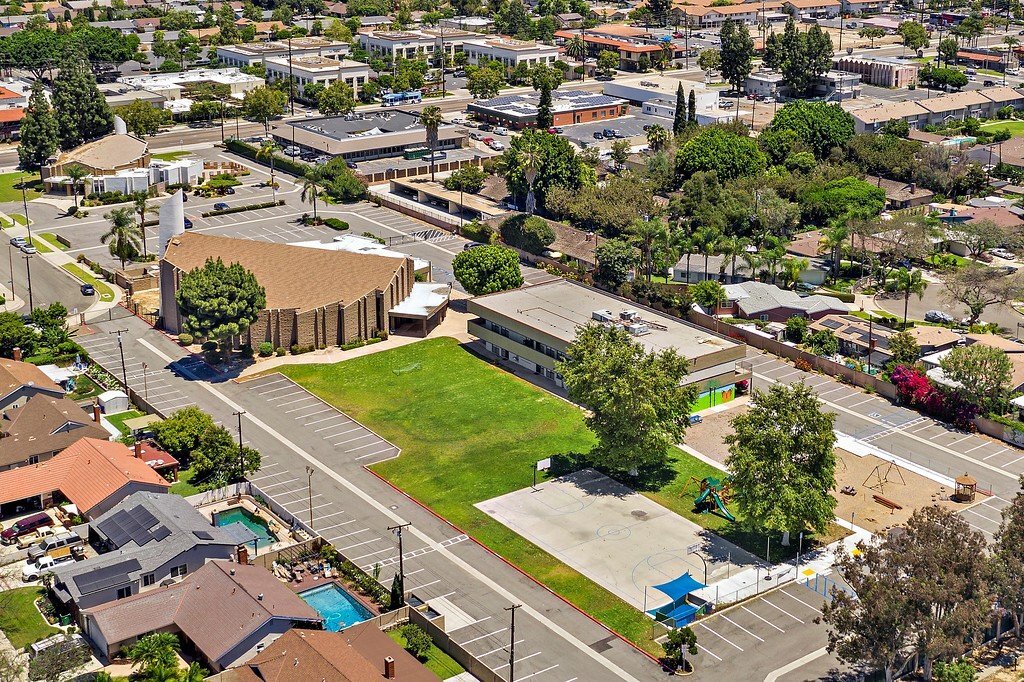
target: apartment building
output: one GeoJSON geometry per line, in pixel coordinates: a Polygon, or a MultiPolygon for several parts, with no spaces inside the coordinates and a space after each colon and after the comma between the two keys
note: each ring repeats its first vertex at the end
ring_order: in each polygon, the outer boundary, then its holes
{"type": "Polygon", "coordinates": [[[286,57],[267,58],[265,63],[267,81],[287,80],[291,75],[300,95],[304,93],[306,86],[315,83],[327,86],[337,81],[342,81],[349,85],[357,96],[362,87],[369,79],[369,65],[346,59],[341,60],[313,55],[304,55],[290,59],[286,57]]]}

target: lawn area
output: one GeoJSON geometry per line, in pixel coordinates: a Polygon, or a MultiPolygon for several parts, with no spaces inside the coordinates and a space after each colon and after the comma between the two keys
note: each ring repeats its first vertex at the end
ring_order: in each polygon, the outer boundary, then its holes
{"type": "Polygon", "coordinates": [[[22,182],[26,180],[25,197],[30,200],[37,198],[41,195],[41,178],[37,175],[18,172],[0,174],[0,202],[22,201],[22,182]]]}
{"type": "MultiPolygon", "coordinates": [[[[474,504],[524,487],[531,482],[534,462],[551,455],[588,452],[596,441],[584,424],[581,410],[483,361],[448,337],[425,341],[331,365],[297,365],[280,367],[280,371],[402,448],[401,457],[372,467],[382,476],[595,618],[654,655],[662,655],[661,647],[652,640],[651,620],[626,603],[475,508],[474,504]]],[[[638,487],[653,500],[763,556],[766,538],[745,533],[723,518],[692,513],[696,491],[680,494],[691,477],[722,476],[720,471],[676,449],[670,467],[659,480],[638,487]]]]}
{"type": "Polygon", "coordinates": [[[1001,130],[1008,130],[1012,136],[1024,136],[1024,121],[995,121],[987,123],[981,125],[981,128],[988,133],[994,133],[1001,130]]]}
{"type": "Polygon", "coordinates": [[[7,228],[14,227],[12,226],[16,223],[23,226],[28,224],[28,222],[24,215],[19,213],[11,213],[10,216],[11,220],[0,218],[0,227],[7,228]]]}
{"type": "Polygon", "coordinates": [[[44,232],[39,235],[40,239],[46,243],[47,247],[51,250],[65,251],[68,247],[58,241],[53,233],[48,233],[44,232]]]}
{"type": "Polygon", "coordinates": [[[153,159],[168,161],[174,161],[191,155],[191,152],[185,151],[172,151],[166,152],[155,153],[151,155],[153,159]]]}
{"type": "Polygon", "coordinates": [[[0,628],[10,640],[15,649],[19,650],[44,638],[59,632],[57,628],[51,627],[40,614],[34,603],[45,592],[42,586],[31,586],[0,592],[0,628]]]}
{"type": "Polygon", "coordinates": [[[40,238],[33,236],[31,240],[32,245],[36,247],[38,253],[49,253],[53,251],[53,249],[48,242],[45,241],[40,238]]]}
{"type": "MultiPolygon", "coordinates": [[[[425,659],[420,659],[426,667],[443,680],[460,674],[465,671],[456,661],[434,645],[432,644],[428,653],[425,659]]],[[[386,632],[391,639],[404,648],[406,643],[404,637],[399,629],[395,628],[386,632]]]]}
{"type": "Polygon", "coordinates": [[[75,264],[69,263],[60,266],[85,283],[93,284],[97,293],[103,301],[114,301],[114,293],[110,286],[96,278],[91,272],[87,271],[75,264]]]}
{"type": "Polygon", "coordinates": [[[191,482],[196,472],[191,468],[179,469],[178,476],[178,480],[171,485],[169,493],[178,495],[183,497],[187,497],[204,491],[203,489],[195,485],[191,482]]]}
{"type": "Polygon", "coordinates": [[[104,389],[97,384],[89,377],[84,374],[75,377],[75,390],[65,397],[75,401],[97,396],[104,392],[104,389]]]}
{"type": "Polygon", "coordinates": [[[109,415],[108,414],[107,419],[122,435],[129,435],[129,429],[123,424],[126,420],[142,416],[145,416],[143,412],[136,410],[131,410],[123,412],[109,415]]]}

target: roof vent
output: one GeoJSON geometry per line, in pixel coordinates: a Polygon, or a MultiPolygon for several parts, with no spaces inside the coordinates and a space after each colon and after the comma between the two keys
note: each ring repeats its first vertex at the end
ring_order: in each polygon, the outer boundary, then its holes
{"type": "Polygon", "coordinates": [[[230,575],[234,576],[236,571],[234,567],[233,566],[230,570],[230,575]]]}
{"type": "Polygon", "coordinates": [[[258,601],[262,601],[264,597],[264,594],[263,593],[259,593],[257,597],[258,601]]]}

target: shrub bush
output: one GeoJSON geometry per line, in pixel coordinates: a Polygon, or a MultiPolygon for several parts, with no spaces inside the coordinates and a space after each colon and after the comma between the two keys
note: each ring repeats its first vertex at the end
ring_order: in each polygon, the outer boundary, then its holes
{"type": "Polygon", "coordinates": [[[802,371],[809,372],[813,371],[813,367],[806,359],[802,358],[795,359],[794,366],[795,368],[802,371]]]}
{"type": "Polygon", "coordinates": [[[297,344],[293,344],[290,349],[291,355],[297,355],[306,353],[310,352],[314,350],[314,346],[311,344],[301,345],[297,344]]]}
{"type": "Polygon", "coordinates": [[[223,359],[221,352],[215,349],[203,352],[205,359],[208,363],[212,365],[216,365],[221,363],[223,359]]]}
{"type": "Polygon", "coordinates": [[[261,357],[268,357],[274,353],[274,349],[273,345],[269,342],[261,342],[258,346],[258,352],[261,357]]]}
{"type": "Polygon", "coordinates": [[[284,356],[287,352],[285,348],[283,347],[280,347],[276,348],[275,353],[278,357],[284,356]]]}
{"type": "Polygon", "coordinates": [[[187,333],[182,333],[178,335],[178,340],[181,345],[186,346],[193,344],[194,339],[192,335],[187,333]]]}
{"type": "Polygon", "coordinates": [[[209,340],[202,343],[201,350],[205,352],[210,351],[216,350],[218,346],[217,341],[209,340]]]}
{"type": "Polygon", "coordinates": [[[325,218],[323,222],[326,226],[339,231],[347,230],[349,228],[349,224],[345,221],[336,218],[330,217],[332,218],[325,218]]]}
{"type": "Polygon", "coordinates": [[[249,359],[253,358],[254,354],[253,347],[249,344],[243,344],[239,350],[241,357],[245,359],[249,359]]]}

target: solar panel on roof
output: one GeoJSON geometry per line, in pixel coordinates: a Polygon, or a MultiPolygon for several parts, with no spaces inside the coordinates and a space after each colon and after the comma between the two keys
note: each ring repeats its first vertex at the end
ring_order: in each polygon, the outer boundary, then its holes
{"type": "Polygon", "coordinates": [[[152,538],[157,541],[161,541],[167,537],[172,533],[166,527],[162,525],[154,529],[152,533],[152,538]]]}
{"type": "Polygon", "coordinates": [[[212,540],[213,536],[210,532],[203,530],[199,530],[197,531],[193,531],[193,533],[197,538],[205,540],[212,540]]]}
{"type": "Polygon", "coordinates": [[[141,564],[135,559],[130,559],[125,561],[88,572],[74,577],[73,579],[80,593],[86,594],[106,589],[127,581],[131,571],[141,570],[141,564]]]}
{"type": "Polygon", "coordinates": [[[836,320],[823,320],[822,325],[834,331],[840,329],[844,324],[836,320]]]}

